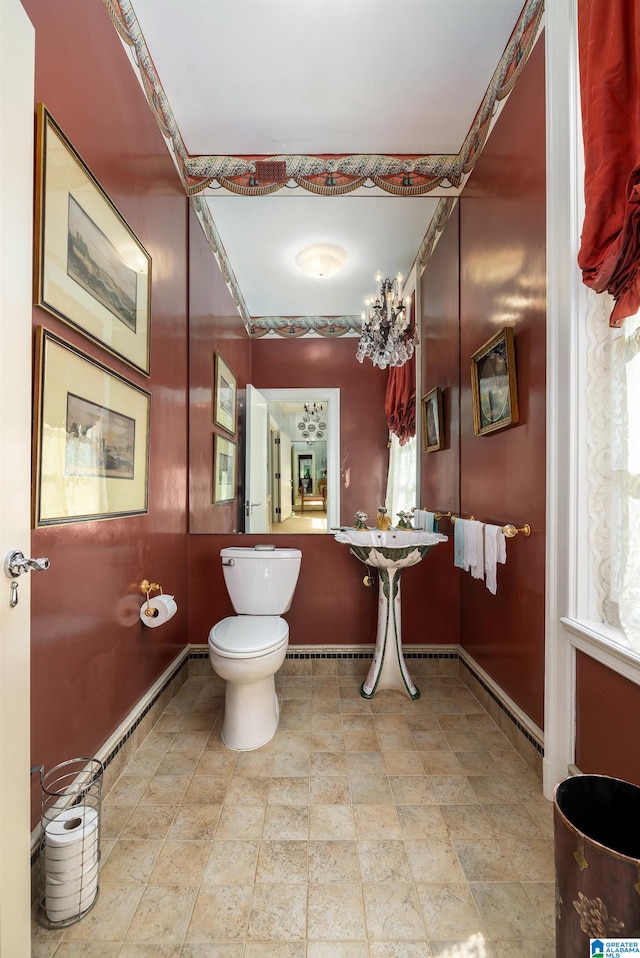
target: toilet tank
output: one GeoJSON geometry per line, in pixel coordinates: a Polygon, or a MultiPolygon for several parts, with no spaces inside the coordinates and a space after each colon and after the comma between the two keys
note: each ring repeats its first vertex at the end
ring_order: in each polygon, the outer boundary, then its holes
{"type": "Polygon", "coordinates": [[[238,614],[257,615],[279,615],[289,610],[298,578],[302,554],[300,550],[295,549],[277,548],[273,546],[256,546],[252,547],[231,547],[220,550],[226,587],[234,608],[238,614]]]}

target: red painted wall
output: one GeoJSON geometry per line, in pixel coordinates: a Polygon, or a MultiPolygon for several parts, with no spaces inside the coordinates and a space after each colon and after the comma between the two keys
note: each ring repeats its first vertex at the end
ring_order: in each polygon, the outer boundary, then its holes
{"type": "Polygon", "coordinates": [[[640,733],[640,687],[582,652],[576,652],[576,765],[584,774],[603,774],[629,781],[640,786],[640,773],[636,746],[640,733]]]}
{"type": "Polygon", "coordinates": [[[498,568],[498,594],[492,597],[482,582],[461,574],[461,644],[538,726],[543,726],[544,664],[545,478],[545,125],[544,44],[539,41],[504,108],[466,188],[460,207],[460,514],[495,523],[531,524],[531,538],[520,536],[507,542],[507,564],[498,568]],[[514,329],[519,413],[519,424],[481,437],[474,436],[469,357],[501,328],[508,325],[514,329]]]}
{"type": "Polygon", "coordinates": [[[36,307],[33,327],[44,325],[152,393],[148,516],[77,523],[33,530],[32,554],[51,558],[51,570],[32,579],[32,762],[49,767],[68,758],[95,754],[185,643],[187,636],[187,218],[187,200],[163,140],[102,2],[23,0],[36,31],[36,99],[45,104],[152,257],[151,376],[148,380],[36,307]],[[141,597],[136,585],[146,576],[177,598],[179,610],[175,618],[160,630],[145,629],[136,614],[141,597]]]}

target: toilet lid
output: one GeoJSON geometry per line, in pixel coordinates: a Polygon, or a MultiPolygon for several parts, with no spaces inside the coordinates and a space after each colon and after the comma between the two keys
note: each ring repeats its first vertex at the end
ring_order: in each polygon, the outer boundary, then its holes
{"type": "Polygon", "coordinates": [[[278,616],[237,615],[226,618],[212,628],[209,635],[209,644],[213,645],[221,654],[231,657],[252,657],[267,653],[287,642],[289,630],[287,621],[278,616]]]}

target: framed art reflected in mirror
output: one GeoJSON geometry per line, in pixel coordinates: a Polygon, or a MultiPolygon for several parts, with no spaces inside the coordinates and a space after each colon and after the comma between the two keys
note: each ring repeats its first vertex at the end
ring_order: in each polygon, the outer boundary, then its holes
{"type": "Polygon", "coordinates": [[[443,406],[442,391],[440,387],[435,387],[422,398],[422,421],[423,451],[429,452],[440,450],[444,445],[443,406]]]}
{"type": "Polygon", "coordinates": [[[237,418],[237,378],[220,353],[216,351],[214,363],[214,422],[230,433],[235,435],[237,418]]]}
{"type": "Polygon", "coordinates": [[[217,432],[214,436],[213,498],[214,504],[233,501],[235,497],[236,457],[236,443],[217,432]]]}

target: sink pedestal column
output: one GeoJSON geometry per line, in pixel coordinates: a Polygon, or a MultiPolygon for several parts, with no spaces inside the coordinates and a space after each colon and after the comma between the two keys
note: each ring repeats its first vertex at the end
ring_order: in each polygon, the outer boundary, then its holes
{"type": "Polygon", "coordinates": [[[367,676],[360,689],[361,695],[366,698],[371,698],[377,689],[394,689],[405,693],[413,700],[419,698],[420,692],[413,682],[407,669],[402,650],[400,584],[401,568],[377,568],[379,580],[378,618],[376,642],[373,660],[367,676]]]}

